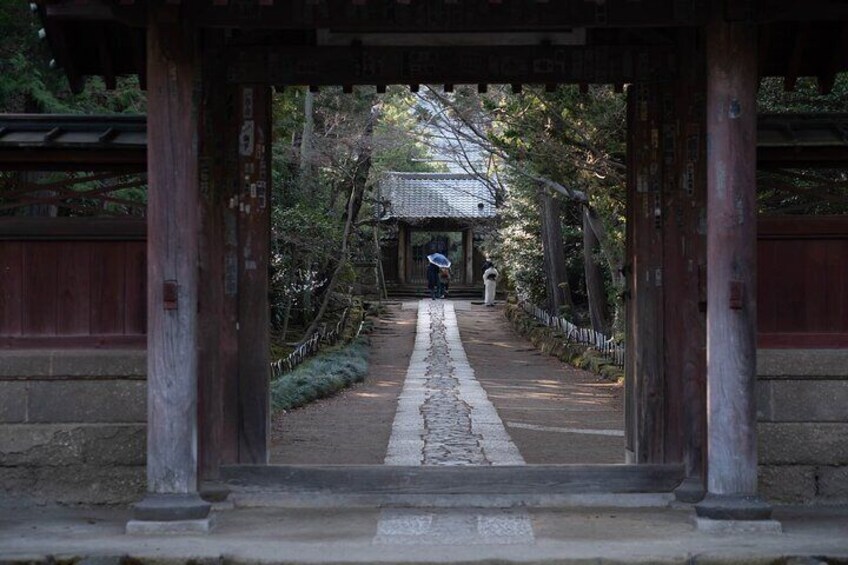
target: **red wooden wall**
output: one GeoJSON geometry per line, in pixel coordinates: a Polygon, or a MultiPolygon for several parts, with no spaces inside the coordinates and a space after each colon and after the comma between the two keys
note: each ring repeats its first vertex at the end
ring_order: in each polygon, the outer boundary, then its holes
{"type": "Polygon", "coordinates": [[[0,347],[89,347],[144,346],[146,341],[146,249],[144,220],[130,218],[112,219],[84,218],[8,218],[0,220],[0,347]]]}
{"type": "Polygon", "coordinates": [[[758,230],[758,319],[759,346],[775,348],[806,347],[848,347],[848,216],[781,216],[760,218],[758,230]]]}

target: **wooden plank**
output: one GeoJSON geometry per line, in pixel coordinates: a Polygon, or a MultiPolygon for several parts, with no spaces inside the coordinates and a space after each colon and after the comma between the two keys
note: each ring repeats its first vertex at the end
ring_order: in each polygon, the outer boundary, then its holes
{"type": "Polygon", "coordinates": [[[144,349],[146,345],[146,338],[142,336],[110,335],[68,336],[52,335],[50,336],[0,336],[0,348],[7,349],[73,349],[82,348],[89,349],[93,348],[102,349],[144,349]]]}
{"type": "Polygon", "coordinates": [[[799,348],[820,349],[840,349],[848,347],[848,329],[837,332],[813,333],[809,332],[801,333],[782,332],[766,333],[762,333],[758,335],[758,347],[769,349],[795,349],[799,348]]]}
{"type": "Polygon", "coordinates": [[[197,493],[197,354],[198,340],[197,333],[199,201],[199,178],[196,137],[198,129],[195,90],[199,71],[198,34],[187,17],[171,21],[164,13],[151,9],[147,31],[148,131],[148,175],[149,185],[148,208],[148,426],[147,459],[148,492],[163,494],[197,493]],[[166,289],[172,289],[175,300],[166,305],[166,289]]]}
{"type": "MultiPolygon", "coordinates": [[[[234,196],[233,185],[237,183],[235,156],[237,149],[237,134],[233,112],[234,88],[225,86],[226,70],[220,63],[224,34],[207,33],[207,49],[203,59],[203,87],[200,124],[200,189],[201,197],[200,276],[198,322],[199,332],[199,421],[200,436],[199,450],[201,480],[217,480],[219,464],[238,462],[238,340],[236,332],[236,293],[231,289],[227,294],[227,219],[228,214],[236,220],[229,207],[230,198],[234,196]]],[[[236,257],[236,248],[232,246],[231,255],[236,257]]]]}
{"type": "Polygon", "coordinates": [[[710,494],[740,496],[755,495],[757,491],[756,411],[754,390],[756,377],[756,131],[757,41],[756,28],[746,23],[726,23],[717,9],[707,31],[707,131],[710,141],[708,148],[707,282],[708,418],[708,490],[710,494]]]}
{"type": "Polygon", "coordinates": [[[103,242],[91,246],[90,255],[91,259],[90,268],[91,332],[95,334],[125,334],[125,244],[121,242],[103,242]]]}
{"type": "Polygon", "coordinates": [[[270,88],[262,86],[241,86],[236,99],[239,135],[239,191],[238,308],[239,402],[240,410],[239,463],[267,463],[269,456],[270,403],[270,332],[268,293],[268,272],[270,252],[270,169],[272,121],[270,88]]]}
{"type": "Polygon", "coordinates": [[[821,238],[825,237],[848,240],[848,216],[763,216],[758,219],[758,239],[782,239],[821,238]]]}
{"type": "Polygon", "coordinates": [[[47,242],[35,242],[23,248],[23,321],[22,334],[34,336],[55,335],[57,328],[57,258],[57,248],[55,244],[47,242]]]}
{"type": "Polygon", "coordinates": [[[91,250],[92,244],[87,242],[63,242],[55,244],[58,250],[57,262],[58,261],[57,291],[58,305],[57,334],[64,335],[87,335],[91,333],[91,307],[90,296],[91,270],[91,250]]]}
{"type": "Polygon", "coordinates": [[[23,306],[23,243],[12,241],[0,241],[0,336],[20,336],[22,332],[23,306]]]}
{"type": "Polygon", "coordinates": [[[349,47],[269,46],[232,47],[227,63],[231,68],[227,78],[235,84],[297,85],[324,86],[342,85],[429,84],[512,84],[519,88],[521,84],[604,84],[626,82],[666,80],[675,77],[675,69],[666,63],[672,54],[666,47],[605,45],[597,46],[568,46],[400,47],[364,46],[352,51],[349,47]]]}
{"type": "Polygon", "coordinates": [[[146,242],[128,242],[124,244],[125,250],[125,258],[124,265],[125,269],[124,316],[125,322],[124,333],[128,335],[145,335],[147,331],[147,257],[146,242]]]}
{"type": "Polygon", "coordinates": [[[664,463],[684,461],[687,477],[701,486],[705,477],[706,433],[706,316],[701,307],[702,299],[699,278],[706,264],[706,238],[701,225],[706,214],[706,125],[704,119],[704,94],[703,55],[693,34],[682,34],[679,39],[681,56],[693,62],[678,81],[664,90],[662,139],[663,165],[666,171],[663,207],[663,270],[664,280],[663,337],[665,410],[664,463]]]}
{"type": "Polygon", "coordinates": [[[227,466],[222,468],[222,476],[230,485],[260,488],[266,492],[285,492],[347,494],[429,494],[462,495],[536,494],[540,495],[614,493],[648,493],[669,492],[678,485],[683,476],[682,465],[646,465],[541,465],[519,466],[480,466],[472,468],[430,466],[386,466],[382,465],[332,466],[310,465],[289,466],[281,465],[249,465],[227,466]]]}
{"type": "Polygon", "coordinates": [[[79,217],[57,218],[18,218],[12,217],[3,219],[0,223],[0,240],[46,240],[53,241],[66,239],[71,240],[134,240],[143,241],[146,237],[146,227],[144,219],[138,218],[85,218],[79,217]]]}
{"type": "Polygon", "coordinates": [[[780,266],[783,262],[779,255],[780,242],[770,240],[760,239],[758,243],[758,288],[757,292],[758,306],[758,333],[772,333],[778,331],[778,308],[783,294],[780,287],[781,278],[779,272],[780,266]]]}
{"type": "MultiPolygon", "coordinates": [[[[252,29],[287,29],[320,28],[356,31],[389,30],[395,32],[449,31],[474,32],[509,30],[556,30],[577,27],[608,27],[655,25],[662,26],[696,25],[704,19],[703,6],[681,8],[678,1],[664,0],[648,4],[622,0],[609,0],[602,5],[579,2],[533,2],[525,0],[465,0],[461,2],[414,2],[407,0],[391,2],[371,2],[344,0],[326,0],[318,10],[311,1],[287,2],[253,2],[251,6],[241,2],[230,2],[223,6],[210,2],[202,2],[196,7],[198,20],[207,27],[244,27],[252,29]]],[[[136,17],[137,9],[121,11],[122,17],[136,17]]]]}
{"type": "Polygon", "coordinates": [[[629,189],[632,193],[633,212],[632,219],[632,275],[633,307],[631,331],[633,335],[633,375],[635,422],[635,463],[663,462],[665,415],[663,361],[663,256],[662,237],[663,175],[660,137],[661,127],[661,100],[658,85],[640,84],[632,89],[634,109],[633,133],[634,137],[633,161],[634,173],[629,189]]]}

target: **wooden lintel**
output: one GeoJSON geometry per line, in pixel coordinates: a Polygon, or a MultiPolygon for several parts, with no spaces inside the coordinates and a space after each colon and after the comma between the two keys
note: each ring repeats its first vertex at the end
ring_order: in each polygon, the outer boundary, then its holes
{"type": "MultiPolygon", "coordinates": [[[[397,1],[385,3],[384,9],[372,10],[368,2],[361,0],[321,0],[319,11],[314,1],[308,0],[277,2],[270,0],[253,0],[249,2],[229,2],[225,0],[205,0],[194,7],[197,22],[204,27],[235,27],[259,29],[301,29],[308,28],[345,29],[353,32],[381,29],[397,32],[514,30],[519,31],[534,29],[556,30],[581,27],[633,27],[656,26],[667,27],[700,25],[706,20],[703,7],[678,8],[672,0],[650,3],[635,3],[630,0],[607,0],[600,11],[596,2],[547,2],[520,0],[502,0],[494,4],[491,0],[465,0],[458,2],[397,1]]],[[[138,6],[126,6],[131,15],[135,15],[138,6]]],[[[120,18],[122,8],[118,6],[114,10],[120,18]]]]}
{"type": "Polygon", "coordinates": [[[50,130],[43,135],[43,141],[46,143],[50,142],[54,140],[63,133],[63,129],[60,127],[55,127],[50,130]]]}
{"type": "Polygon", "coordinates": [[[447,84],[546,84],[579,83],[602,84],[671,79],[674,71],[666,63],[670,51],[663,47],[607,46],[582,47],[566,46],[471,47],[461,48],[439,47],[363,47],[355,50],[345,47],[288,47],[236,46],[231,48],[228,59],[229,81],[236,84],[331,85],[345,84],[358,85],[438,83],[447,84]]]}
{"type": "Polygon", "coordinates": [[[111,46],[109,44],[109,34],[107,28],[100,28],[100,37],[98,43],[98,52],[105,85],[108,90],[114,90],[116,87],[116,76],[111,46]]]}
{"type": "Polygon", "coordinates": [[[795,40],[784,81],[784,88],[788,91],[794,91],[804,58],[805,51],[808,47],[812,26],[808,23],[803,23],[795,36],[795,40]]]}

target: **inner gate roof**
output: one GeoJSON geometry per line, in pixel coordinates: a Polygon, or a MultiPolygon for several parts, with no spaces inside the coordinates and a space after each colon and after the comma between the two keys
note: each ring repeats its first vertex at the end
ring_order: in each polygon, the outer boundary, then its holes
{"type": "Polygon", "coordinates": [[[382,219],[394,218],[404,220],[433,219],[472,219],[483,220],[494,218],[496,214],[493,198],[485,182],[467,174],[443,173],[404,173],[394,172],[387,174],[380,184],[381,196],[390,203],[382,219]]]}

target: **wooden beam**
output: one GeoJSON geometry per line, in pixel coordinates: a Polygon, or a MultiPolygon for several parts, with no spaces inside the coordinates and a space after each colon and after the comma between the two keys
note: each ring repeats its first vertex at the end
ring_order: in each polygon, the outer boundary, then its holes
{"type": "Polygon", "coordinates": [[[811,24],[807,23],[801,23],[795,36],[793,47],[784,80],[784,88],[788,91],[794,91],[795,89],[798,77],[801,71],[802,63],[804,60],[805,51],[808,47],[811,31],[811,24]]]}
{"type": "MultiPolygon", "coordinates": [[[[208,507],[197,496],[197,405],[198,329],[197,325],[199,202],[197,147],[195,141],[198,129],[194,90],[200,72],[196,32],[185,19],[178,24],[162,23],[153,11],[147,33],[149,90],[148,137],[150,157],[148,165],[149,190],[148,195],[148,426],[147,457],[148,491],[152,496],[175,495],[174,501],[188,501],[188,517],[202,519],[208,514],[208,507]]],[[[140,520],[161,519],[156,501],[152,497],[135,506],[135,517],[140,520]]]]}
{"type": "Polygon", "coordinates": [[[234,261],[236,257],[236,218],[230,204],[238,178],[235,155],[237,151],[237,129],[233,111],[235,87],[223,86],[227,70],[220,63],[220,54],[223,47],[223,34],[209,31],[204,38],[206,50],[203,56],[203,76],[201,97],[199,142],[200,146],[199,182],[202,205],[200,244],[200,290],[198,308],[199,327],[200,453],[200,472],[203,480],[218,479],[220,465],[238,463],[238,377],[237,298],[235,289],[228,288],[227,282],[236,276],[236,272],[227,273],[228,255],[234,261]]]}
{"type": "Polygon", "coordinates": [[[674,70],[666,63],[673,49],[665,47],[613,46],[584,47],[564,46],[486,47],[451,48],[447,47],[362,47],[355,50],[345,47],[234,46],[228,57],[231,70],[229,78],[232,83],[282,85],[322,85],[425,84],[539,84],[584,83],[597,84],[662,80],[674,77],[674,70]]]}
{"type": "Polygon", "coordinates": [[[270,403],[270,329],[268,291],[268,273],[270,257],[271,155],[272,116],[271,111],[272,98],[270,88],[265,86],[241,86],[236,98],[238,122],[238,164],[239,168],[238,205],[239,209],[238,292],[239,423],[239,462],[266,464],[269,458],[270,403]]]}
{"type": "MultiPolygon", "coordinates": [[[[491,30],[557,30],[588,27],[700,26],[705,20],[705,10],[701,5],[680,10],[672,0],[647,3],[628,0],[607,0],[601,7],[595,2],[532,2],[525,0],[504,0],[495,5],[489,0],[465,0],[453,3],[398,0],[384,3],[383,9],[373,9],[364,2],[352,5],[352,0],[322,0],[318,10],[315,1],[306,0],[269,3],[255,0],[249,3],[231,2],[224,4],[205,1],[195,7],[198,22],[205,27],[235,27],[259,29],[302,29],[309,28],[342,29],[352,32],[382,29],[400,33],[433,31],[442,33],[457,31],[477,32],[491,30]]],[[[117,6],[115,12],[117,17],[135,17],[136,7],[129,7],[125,16],[117,6]]]]}
{"type": "Polygon", "coordinates": [[[709,140],[707,159],[707,293],[708,495],[696,508],[699,516],[717,519],[764,519],[770,516],[772,509],[754,498],[757,492],[756,364],[757,268],[756,253],[757,206],[756,201],[756,93],[757,39],[756,28],[746,23],[727,23],[717,13],[707,29],[707,132],[709,140]]]}
{"type": "Polygon", "coordinates": [[[700,280],[706,268],[706,238],[702,226],[706,213],[706,148],[704,52],[698,37],[689,33],[680,35],[680,51],[688,61],[683,76],[663,90],[662,164],[666,171],[663,187],[663,317],[663,360],[665,406],[664,463],[681,462],[685,464],[687,480],[676,492],[678,499],[688,502],[701,500],[705,491],[706,435],[706,316],[702,306],[706,299],[700,280]]]}
{"type": "Polygon", "coordinates": [[[632,86],[628,93],[629,114],[630,118],[628,132],[631,157],[628,181],[628,226],[630,241],[630,251],[628,257],[631,300],[630,325],[628,329],[628,348],[632,353],[628,383],[632,390],[629,394],[631,405],[629,414],[632,431],[631,443],[633,463],[649,463],[662,462],[664,458],[665,387],[663,369],[663,297],[664,285],[662,232],[663,222],[663,191],[664,174],[661,147],[661,120],[662,103],[661,92],[658,84],[641,84],[632,86]]]}

